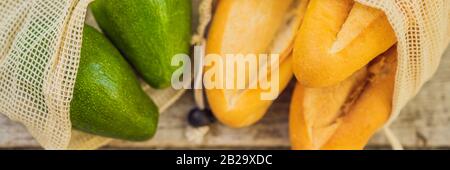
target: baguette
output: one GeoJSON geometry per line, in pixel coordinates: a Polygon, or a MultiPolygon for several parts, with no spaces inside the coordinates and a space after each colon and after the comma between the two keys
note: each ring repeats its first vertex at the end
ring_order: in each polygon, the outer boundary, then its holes
{"type": "Polygon", "coordinates": [[[393,46],[397,40],[394,32],[385,14],[380,10],[369,7],[356,3],[352,0],[311,0],[308,6],[303,23],[300,29],[294,45],[294,57],[293,61],[294,65],[293,69],[296,77],[301,84],[306,87],[325,87],[335,85],[346,79],[362,68],[375,58],[393,46]]]}
{"type": "MultiPolygon", "coordinates": [[[[206,54],[217,54],[223,57],[227,54],[262,54],[273,53],[280,54],[280,62],[279,83],[280,91],[285,88],[293,77],[292,66],[292,55],[293,43],[306,9],[307,0],[268,0],[264,1],[256,0],[222,0],[218,2],[214,18],[211,25],[207,41],[206,54]]],[[[260,95],[265,90],[259,88],[242,90],[234,89],[207,89],[206,94],[210,108],[213,112],[220,122],[231,127],[238,128],[251,125],[261,119],[271,105],[273,101],[261,100],[260,95]]],[[[246,80],[251,84],[254,79],[247,76],[246,80]]],[[[209,68],[205,67],[206,72],[209,68]]],[[[272,75],[269,73],[268,78],[272,75]]]]}
{"type": "Polygon", "coordinates": [[[298,83],[294,92],[290,109],[290,136],[293,149],[300,150],[315,150],[319,149],[330,150],[338,149],[343,150],[363,149],[372,135],[385,124],[388,119],[391,112],[393,92],[397,65],[397,55],[396,48],[394,47],[385,53],[347,79],[333,86],[322,88],[308,88],[298,83]]]}

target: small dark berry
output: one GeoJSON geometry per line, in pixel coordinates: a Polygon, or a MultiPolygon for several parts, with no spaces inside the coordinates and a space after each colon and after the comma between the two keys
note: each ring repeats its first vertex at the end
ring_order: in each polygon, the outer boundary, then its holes
{"type": "Polygon", "coordinates": [[[212,124],[215,122],[215,118],[211,111],[212,110],[207,109],[203,110],[197,109],[199,108],[194,108],[189,112],[188,119],[189,124],[194,127],[198,127],[207,126],[212,124]]]}

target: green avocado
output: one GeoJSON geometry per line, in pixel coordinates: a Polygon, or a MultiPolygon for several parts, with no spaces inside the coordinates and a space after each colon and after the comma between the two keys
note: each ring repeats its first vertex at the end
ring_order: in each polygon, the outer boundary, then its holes
{"type": "Polygon", "coordinates": [[[91,9],[100,27],[108,37],[123,54],[148,84],[155,88],[161,89],[169,87],[171,82],[172,73],[181,67],[171,66],[172,57],[177,54],[185,54],[189,55],[190,50],[191,28],[191,12],[192,8],[190,0],[96,0],[91,5],[91,9]]]}
{"type": "Polygon", "coordinates": [[[73,98],[71,102],[70,115],[71,121],[74,128],[85,132],[107,137],[136,141],[142,141],[151,138],[155,133],[157,126],[159,113],[157,107],[149,97],[143,91],[135,74],[132,69],[120,53],[105,36],[90,26],[85,26],[84,28],[80,62],[73,94],[73,98]]]}

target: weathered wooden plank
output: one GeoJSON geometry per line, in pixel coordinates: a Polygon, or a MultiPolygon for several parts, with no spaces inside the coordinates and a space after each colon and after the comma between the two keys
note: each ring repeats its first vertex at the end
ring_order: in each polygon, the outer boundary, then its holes
{"type": "MultiPolygon", "coordinates": [[[[274,105],[270,110],[266,117],[259,123],[251,127],[242,129],[232,129],[219,124],[213,125],[208,133],[203,140],[194,142],[187,139],[186,133],[192,131],[186,120],[187,112],[194,107],[191,93],[184,95],[182,99],[176,103],[176,107],[171,108],[165,113],[161,117],[158,133],[154,139],[150,141],[137,143],[122,141],[113,141],[106,147],[111,148],[185,148],[199,149],[197,148],[289,148],[287,117],[287,111],[290,99],[290,93],[293,87],[290,87],[274,105]]],[[[392,125],[392,129],[406,147],[415,148],[450,148],[450,75],[450,48],[444,56],[440,67],[437,73],[433,79],[425,85],[423,89],[414,100],[412,100],[402,112],[398,120],[392,125]]],[[[40,147],[21,125],[12,122],[3,116],[0,116],[0,148],[36,148],[40,147]]],[[[370,147],[388,147],[389,145],[383,135],[378,134],[370,141],[370,147]]]]}

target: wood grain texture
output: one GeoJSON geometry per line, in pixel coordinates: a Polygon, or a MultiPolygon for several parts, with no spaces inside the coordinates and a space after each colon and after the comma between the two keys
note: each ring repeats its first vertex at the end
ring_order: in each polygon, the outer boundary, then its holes
{"type": "MultiPolygon", "coordinates": [[[[186,120],[187,112],[194,107],[193,98],[190,91],[184,95],[181,100],[176,103],[176,107],[172,107],[161,116],[159,130],[153,140],[138,143],[122,141],[113,141],[105,148],[126,148],[149,149],[166,149],[187,148],[191,149],[212,148],[253,149],[257,148],[278,149],[285,149],[289,148],[287,117],[290,94],[292,90],[292,84],[282,95],[271,108],[269,112],[262,121],[255,125],[244,129],[232,129],[219,124],[219,123],[213,125],[203,139],[195,142],[188,140],[187,133],[192,132],[186,120]]],[[[393,131],[398,137],[404,146],[408,148],[431,148],[435,149],[444,148],[450,148],[450,53],[450,48],[444,56],[439,69],[433,79],[428,82],[417,96],[403,110],[399,118],[391,127],[393,131]]],[[[39,148],[38,143],[29,135],[24,127],[11,121],[4,116],[0,116],[0,148],[39,148]]],[[[388,148],[389,144],[382,134],[378,134],[370,141],[369,148],[388,148]]]]}

